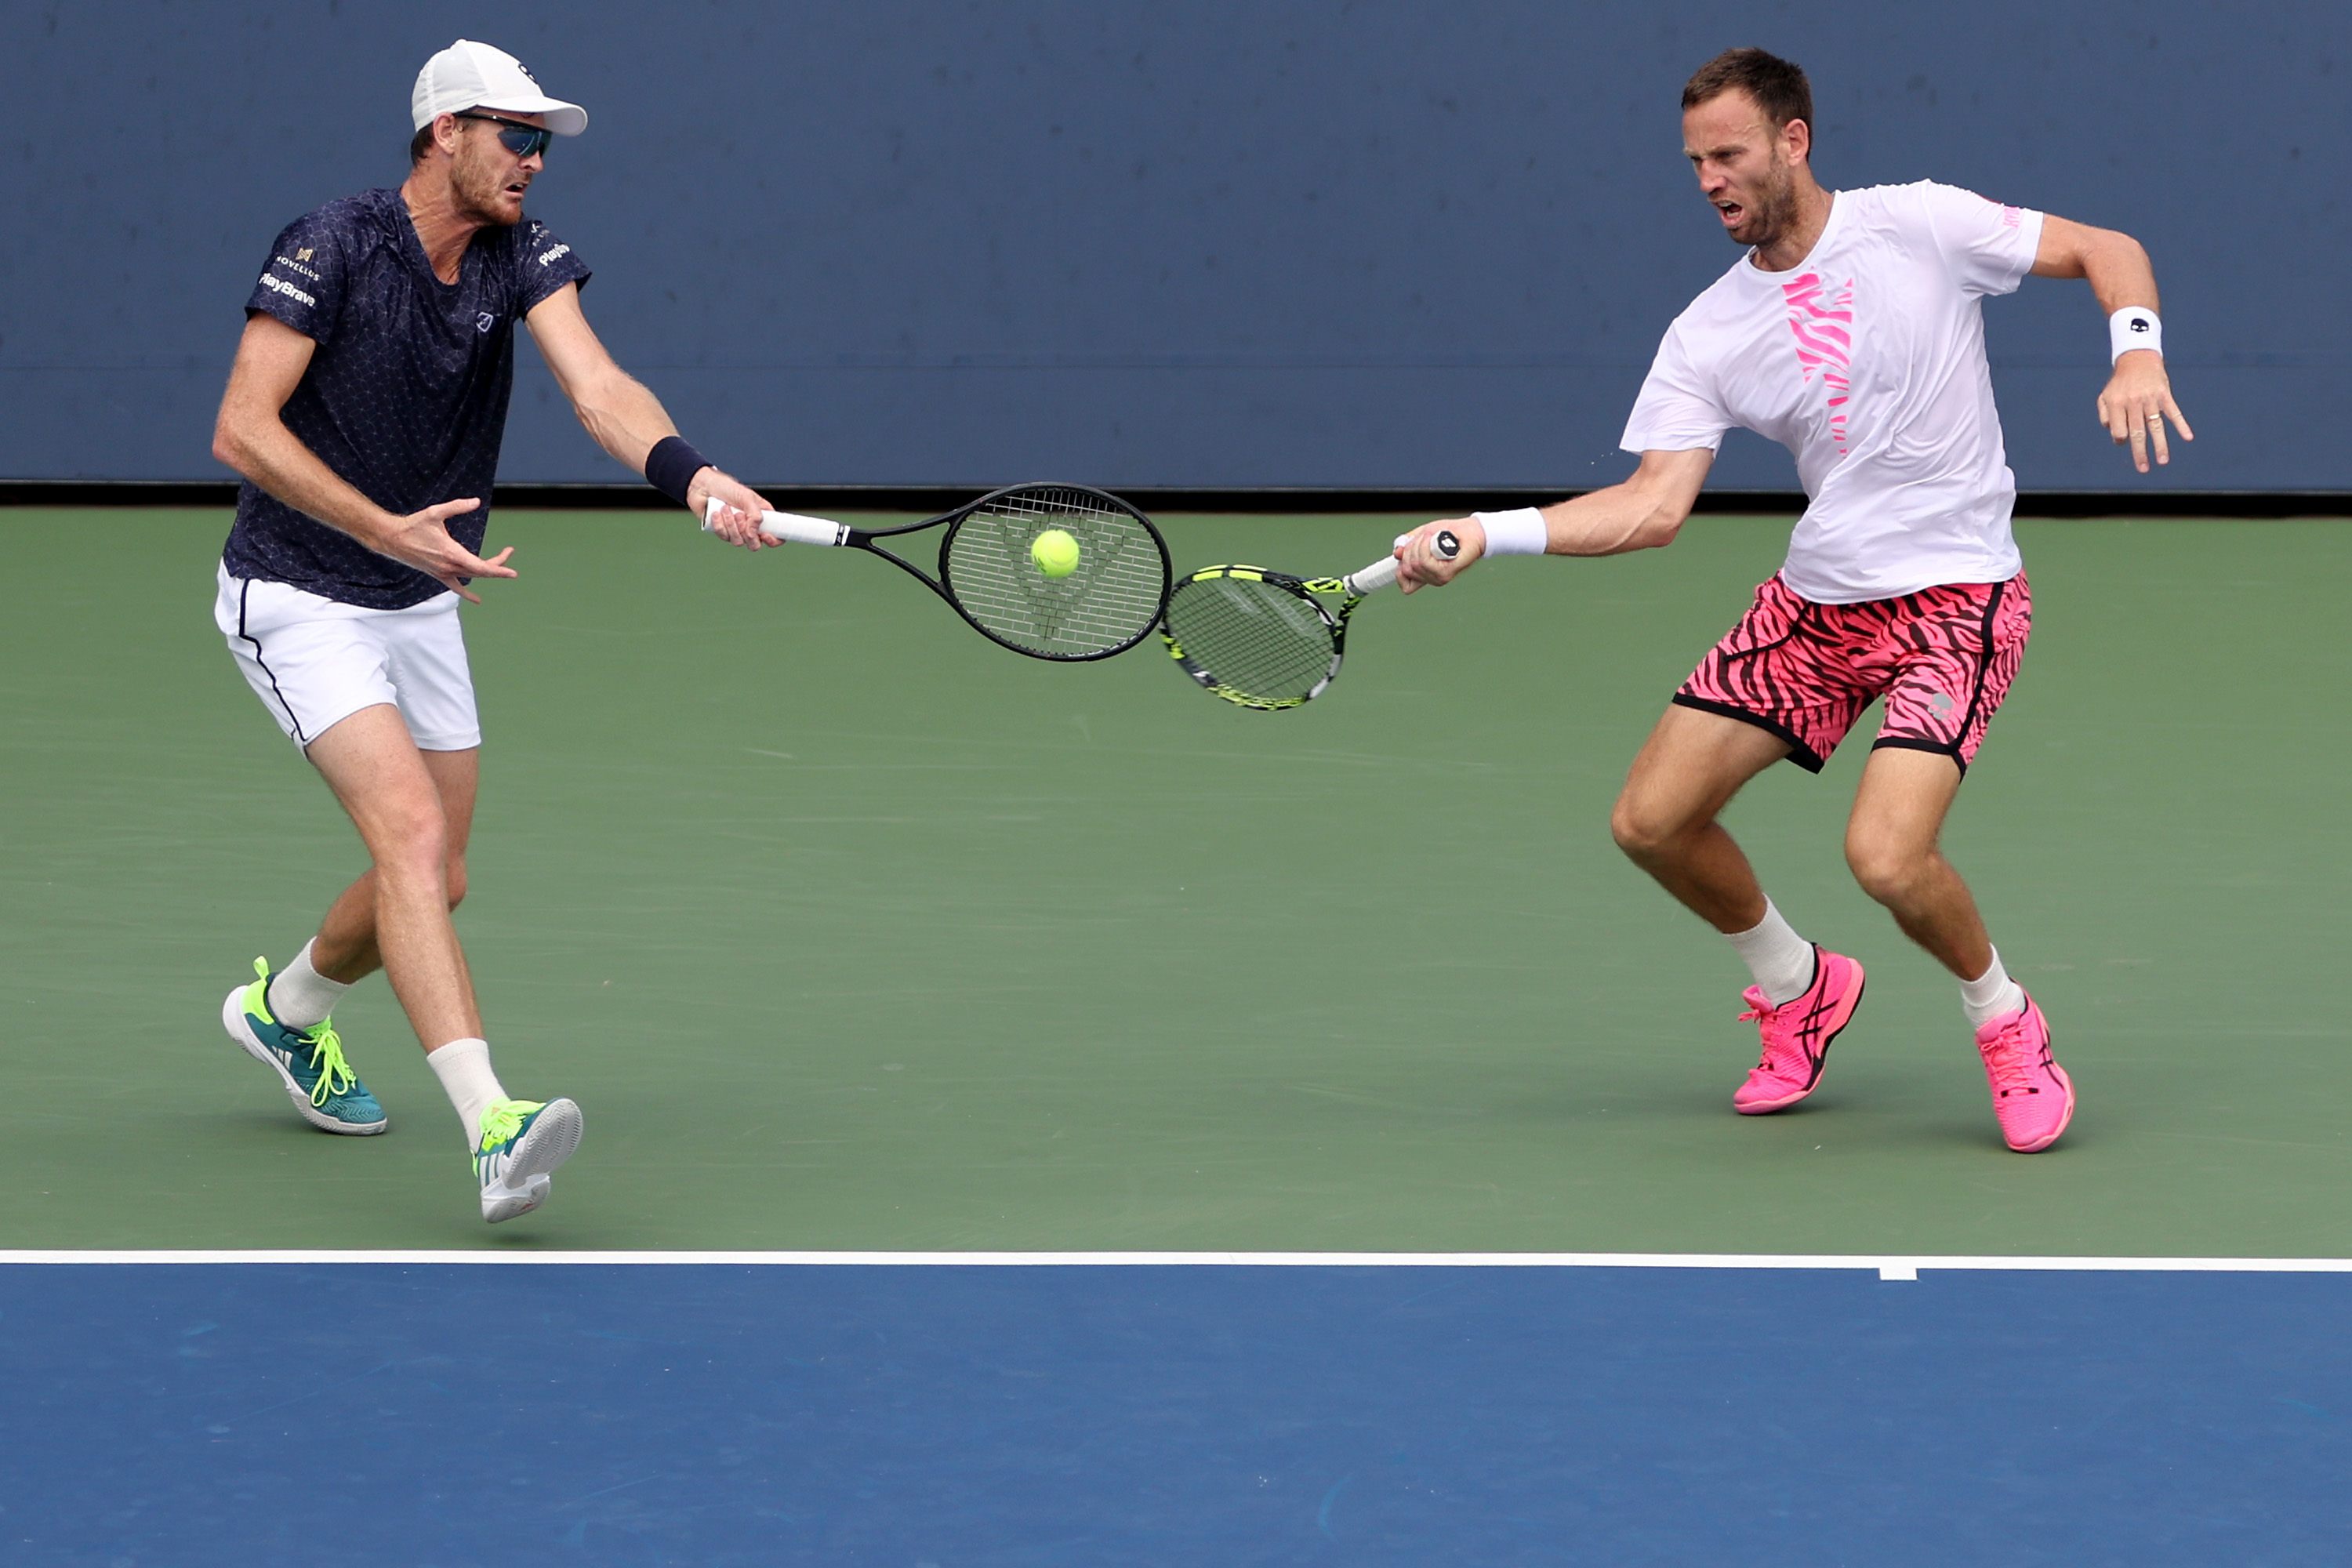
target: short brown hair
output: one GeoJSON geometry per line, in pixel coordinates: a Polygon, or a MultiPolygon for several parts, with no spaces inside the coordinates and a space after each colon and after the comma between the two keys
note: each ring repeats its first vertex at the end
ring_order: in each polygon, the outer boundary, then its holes
{"type": "Polygon", "coordinates": [[[1803,120],[1811,132],[1815,130],[1811,87],[1802,68],[1758,47],[1738,47],[1727,50],[1703,65],[1685,85],[1680,103],[1686,111],[1733,89],[1747,93],[1768,116],[1776,130],[1784,129],[1791,121],[1803,120]]]}
{"type": "Polygon", "coordinates": [[[412,167],[422,163],[435,143],[435,122],[429,122],[415,133],[409,147],[412,167]]]}

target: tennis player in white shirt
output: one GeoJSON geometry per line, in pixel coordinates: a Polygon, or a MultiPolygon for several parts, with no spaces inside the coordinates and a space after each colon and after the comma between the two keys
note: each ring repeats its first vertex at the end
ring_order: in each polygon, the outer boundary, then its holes
{"type": "Polygon", "coordinates": [[[1809,500],[1782,566],[1680,689],[1636,759],[1612,817],[1616,842],[1673,895],[1727,937],[1753,973],[1745,1016],[1759,1025],[1761,1058],[1733,1099],[1746,1115],[1786,1110],[1819,1086],[1828,1047],[1853,1017],[1864,990],[1862,964],[1802,938],[1765,894],[1748,858],[1717,818],[1744,783],[1784,757],[1815,773],[1874,699],[1886,705],[1847,828],[1845,857],[1860,886],[1958,979],[2006,1143],[2021,1152],[2048,1149],[2070,1124],[2076,1091],[2053,1056],[2049,1021],[2005,970],[1966,883],[1937,848],[1941,824],[2017,670],[2031,627],[2031,595],[2010,524],[2014,496],[1985,353],[1979,301],[2034,276],[2086,279],[2109,321],[2114,372],[2097,400],[2098,418],[2142,473],[2170,459],[2167,428],[2193,438],[2168,388],[2150,262],[2134,238],[1928,182],[1831,193],[1812,174],[1811,89],[1801,68],[1746,47],[1711,59],[1682,95],[1685,149],[1724,230],[1746,253],[1668,329],[1621,442],[1640,462],[1627,481],[1557,504],[1425,524],[1399,546],[1406,590],[1444,584],[1487,554],[1604,555],[1670,544],[1695,502],[1726,429],[1744,426],[1789,447],[1809,500]],[[1458,535],[1458,556],[1435,552],[1441,530],[1458,535]]]}

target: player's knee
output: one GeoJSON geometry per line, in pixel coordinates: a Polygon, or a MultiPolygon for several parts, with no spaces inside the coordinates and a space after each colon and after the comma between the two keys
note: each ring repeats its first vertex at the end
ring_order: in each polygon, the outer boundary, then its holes
{"type": "Polygon", "coordinates": [[[1910,845],[1871,835],[1856,834],[1848,836],[1846,853],[1848,866],[1862,889],[1881,904],[1900,905],[1920,885],[1928,868],[1931,854],[1910,845]]]}
{"type": "Polygon", "coordinates": [[[466,863],[463,855],[449,857],[446,864],[446,896],[448,908],[453,911],[461,904],[467,891],[467,875],[466,863]]]}
{"type": "Polygon", "coordinates": [[[1611,821],[1612,837],[1622,852],[1637,862],[1646,863],[1666,854],[1684,826],[1671,816],[1630,794],[1621,795],[1612,810],[1611,821]]]}
{"type": "Polygon", "coordinates": [[[370,837],[375,863],[382,873],[404,879],[439,877],[449,860],[446,826],[437,799],[427,797],[416,801],[401,803],[376,814],[370,837]]]}

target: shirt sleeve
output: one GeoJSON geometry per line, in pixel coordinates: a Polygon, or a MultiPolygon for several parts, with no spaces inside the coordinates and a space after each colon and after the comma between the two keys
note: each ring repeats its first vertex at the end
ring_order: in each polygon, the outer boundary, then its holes
{"type": "Polygon", "coordinates": [[[320,343],[331,341],[345,293],[346,260],[337,228],[315,212],[298,220],[281,232],[247,301],[247,314],[266,313],[320,343]]]}
{"type": "Polygon", "coordinates": [[[1697,369],[1689,353],[1681,321],[1676,321],[1665,334],[1632,412],[1621,441],[1621,448],[1636,454],[1652,450],[1719,450],[1723,435],[1734,423],[1715,394],[1709,379],[1697,369]]]}
{"type": "Polygon", "coordinates": [[[536,306],[569,282],[584,287],[592,274],[567,243],[561,241],[543,223],[528,221],[516,264],[519,273],[514,318],[519,321],[536,306]]]}
{"type": "Polygon", "coordinates": [[[2038,248],[2044,216],[2039,211],[1999,204],[1965,189],[1923,181],[1916,187],[1932,236],[1956,284],[1971,296],[2000,295],[2013,291],[2029,273],[2038,248]]]}

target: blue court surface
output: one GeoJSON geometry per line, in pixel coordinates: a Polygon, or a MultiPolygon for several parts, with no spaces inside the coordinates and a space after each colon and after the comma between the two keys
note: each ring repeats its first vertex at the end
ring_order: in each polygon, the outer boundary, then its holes
{"type": "Polygon", "coordinates": [[[1685,1258],[1681,1267],[1588,1266],[1598,1259],[1024,1258],[436,1261],[423,1255],[394,1261],[18,1262],[0,1268],[0,1562],[28,1564],[484,1563],[2342,1563],[2352,1559],[2352,1378],[2340,1348],[2352,1288],[2340,1265],[1919,1264],[1685,1258]]]}

